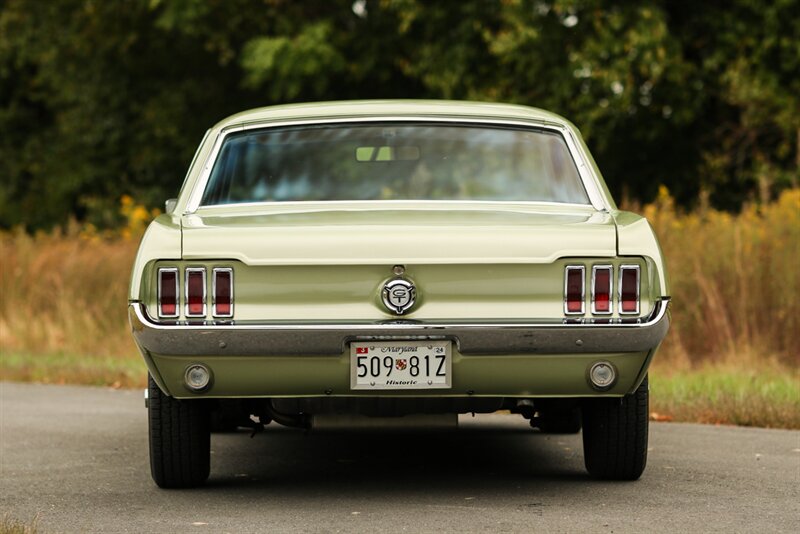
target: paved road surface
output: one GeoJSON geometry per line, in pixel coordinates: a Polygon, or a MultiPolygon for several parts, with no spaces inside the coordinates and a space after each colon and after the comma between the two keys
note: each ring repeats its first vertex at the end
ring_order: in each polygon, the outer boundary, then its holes
{"type": "Polygon", "coordinates": [[[275,426],[251,439],[247,433],[214,435],[211,480],[200,490],[166,491],[153,486],[148,472],[146,414],[140,392],[97,388],[0,383],[0,513],[25,521],[37,515],[41,531],[124,532],[511,532],[638,531],[800,532],[800,432],[677,424],[653,424],[649,464],[642,479],[632,484],[590,481],[583,469],[580,436],[549,436],[533,433],[521,417],[504,415],[463,418],[458,433],[401,436],[305,434],[275,426]]]}

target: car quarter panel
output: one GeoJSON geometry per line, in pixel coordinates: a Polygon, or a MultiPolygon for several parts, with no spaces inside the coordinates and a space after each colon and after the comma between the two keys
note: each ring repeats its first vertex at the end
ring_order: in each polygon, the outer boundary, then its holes
{"type": "Polygon", "coordinates": [[[618,240],[618,255],[623,256],[645,256],[651,263],[651,272],[655,279],[659,297],[670,297],[670,290],[666,267],[660,245],[650,224],[645,218],[637,214],[625,211],[616,211],[612,213],[616,224],[618,240]]]}
{"type": "Polygon", "coordinates": [[[181,259],[182,249],[182,242],[180,218],[170,214],[162,214],[151,223],[143,236],[133,265],[130,282],[128,301],[140,301],[156,293],[150,284],[155,282],[155,278],[151,276],[153,263],[158,260],[176,261],[181,259]]]}

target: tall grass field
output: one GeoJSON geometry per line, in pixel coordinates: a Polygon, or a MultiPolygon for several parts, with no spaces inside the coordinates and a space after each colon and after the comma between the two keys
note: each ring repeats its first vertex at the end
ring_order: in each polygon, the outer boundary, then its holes
{"type": "MultiPolygon", "coordinates": [[[[800,320],[800,190],[790,190],[772,204],[748,206],[736,215],[703,208],[686,214],[678,210],[665,190],[656,201],[637,210],[646,215],[660,238],[668,266],[673,297],[671,330],[655,360],[651,373],[651,414],[654,419],[791,428],[800,429],[800,358],[797,343],[800,320]]],[[[119,232],[103,234],[74,225],[54,233],[30,235],[20,231],[0,233],[0,377],[4,380],[91,384],[118,387],[144,387],[146,380],[145,368],[131,338],[126,317],[126,291],[140,233],[149,214],[126,197],[122,208],[130,224],[119,232]]]]}

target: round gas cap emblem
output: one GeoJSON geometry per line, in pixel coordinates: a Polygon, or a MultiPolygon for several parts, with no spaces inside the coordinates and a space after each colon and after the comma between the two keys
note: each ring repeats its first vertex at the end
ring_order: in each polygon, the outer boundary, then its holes
{"type": "Polygon", "coordinates": [[[391,311],[398,315],[402,315],[415,304],[416,290],[414,284],[404,279],[394,279],[387,282],[384,286],[382,293],[384,305],[391,311]]]}

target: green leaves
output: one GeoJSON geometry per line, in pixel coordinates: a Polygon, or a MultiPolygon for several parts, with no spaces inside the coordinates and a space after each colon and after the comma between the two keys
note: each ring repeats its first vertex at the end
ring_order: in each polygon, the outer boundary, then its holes
{"type": "Polygon", "coordinates": [[[683,203],[693,202],[701,193],[719,207],[734,209],[751,196],[767,199],[798,181],[800,110],[800,0],[705,2],[691,4],[646,0],[621,3],[608,0],[527,0],[435,2],[416,0],[131,0],[125,2],[5,0],[0,9],[0,226],[48,227],[74,216],[100,224],[125,193],[154,208],[176,193],[202,132],[224,116],[249,108],[291,102],[367,98],[444,98],[510,102],[545,108],[564,115],[581,128],[614,194],[651,200],[662,183],[683,203]]]}
{"type": "Polygon", "coordinates": [[[245,72],[243,83],[245,87],[252,89],[264,88],[272,101],[293,100],[304,92],[323,98],[329,88],[331,76],[340,73],[346,64],[344,58],[330,42],[331,26],[330,22],[318,22],[307,26],[296,36],[261,37],[250,40],[244,45],[241,55],[241,64],[245,72]]]}

